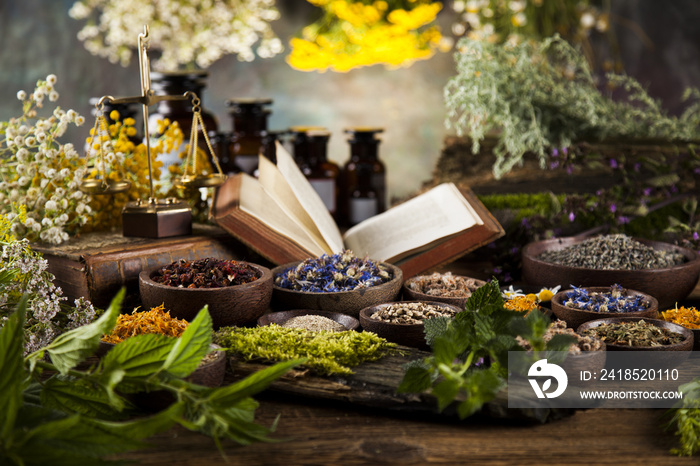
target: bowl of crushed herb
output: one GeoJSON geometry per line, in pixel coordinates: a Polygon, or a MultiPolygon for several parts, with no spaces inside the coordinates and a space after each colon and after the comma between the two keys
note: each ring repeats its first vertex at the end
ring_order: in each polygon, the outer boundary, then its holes
{"type": "MultiPolygon", "coordinates": [[[[173,338],[179,338],[186,329],[189,323],[185,320],[172,317],[162,304],[147,311],[137,309],[130,313],[120,314],[116,324],[111,333],[104,335],[101,340],[96,356],[102,357],[116,345],[132,337],[149,334],[164,335],[173,338]]],[[[210,387],[217,387],[223,383],[226,367],[226,359],[225,352],[217,345],[211,345],[212,351],[205,355],[197,369],[186,378],[189,382],[210,387]]]]}
{"type": "Polygon", "coordinates": [[[335,332],[352,330],[356,330],[359,326],[359,321],[355,318],[346,314],[325,311],[304,309],[305,310],[292,310],[268,313],[258,318],[257,322],[259,326],[269,325],[273,323],[286,328],[300,328],[311,331],[326,331],[335,332]]]}
{"type": "Polygon", "coordinates": [[[148,271],[142,271],[139,276],[139,287],[141,300],[144,306],[150,308],[164,304],[174,317],[191,321],[203,306],[207,305],[215,329],[224,326],[247,324],[253,322],[268,310],[272,295],[272,273],[267,267],[248,262],[211,258],[196,260],[179,260],[168,265],[148,271]]]}
{"type": "Polygon", "coordinates": [[[445,303],[432,301],[399,301],[379,304],[362,309],[359,314],[359,319],[362,329],[373,333],[392,342],[405,346],[426,349],[427,345],[424,333],[424,320],[435,317],[453,317],[464,308],[459,307],[445,303]]]}
{"type": "Polygon", "coordinates": [[[685,352],[692,351],[694,340],[692,331],[681,326],[664,320],[629,317],[615,317],[588,321],[577,328],[577,333],[594,337],[603,341],[609,350],[681,351],[685,352]]]}
{"type": "Polygon", "coordinates": [[[658,300],[660,308],[670,307],[683,300],[692,292],[700,277],[700,256],[693,250],[662,242],[632,238],[623,234],[614,234],[591,237],[568,237],[534,242],[524,246],[522,254],[522,278],[529,284],[547,286],[560,285],[567,288],[571,283],[580,286],[609,286],[615,284],[653,296],[658,300]]]}
{"type": "Polygon", "coordinates": [[[393,265],[355,256],[349,249],[340,253],[312,258],[279,266],[272,269],[273,281],[273,309],[314,309],[340,313],[357,317],[361,309],[375,304],[393,301],[398,298],[403,280],[402,270],[393,265]]]}
{"type": "Polygon", "coordinates": [[[675,308],[661,312],[662,319],[668,322],[674,323],[692,331],[694,336],[694,351],[700,351],[700,312],[695,306],[682,306],[679,308],[677,304],[675,308]]]}
{"type": "Polygon", "coordinates": [[[450,272],[442,273],[436,272],[429,275],[414,276],[405,281],[402,287],[402,291],[403,299],[407,301],[427,301],[442,302],[463,308],[466,302],[474,291],[485,284],[487,282],[473,278],[459,275],[454,275],[450,272]]]}
{"type": "Polygon", "coordinates": [[[560,291],[552,298],[551,305],[553,314],[558,318],[566,322],[568,326],[575,329],[585,322],[608,317],[627,317],[658,318],[658,301],[650,295],[634,290],[628,290],[617,284],[605,287],[578,287],[571,285],[570,289],[560,291]]]}

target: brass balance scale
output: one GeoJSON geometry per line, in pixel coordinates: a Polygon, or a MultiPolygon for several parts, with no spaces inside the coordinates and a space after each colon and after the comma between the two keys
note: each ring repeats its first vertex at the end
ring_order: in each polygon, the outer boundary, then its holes
{"type": "Polygon", "coordinates": [[[193,119],[188,151],[184,166],[183,175],[174,182],[177,186],[199,188],[215,187],[224,183],[226,179],[210,141],[202,118],[200,100],[194,92],[189,91],[181,95],[156,95],[151,88],[149,59],[147,55],[149,32],[147,24],[143,33],[138,36],[139,61],[142,93],[140,96],[117,98],[110,96],[103,96],[96,105],[97,115],[94,128],[88,143],[88,153],[85,158],[86,168],[89,164],[90,154],[93,148],[93,140],[97,135],[99,145],[96,163],[97,172],[94,178],[88,175],[81,181],[80,190],[92,195],[108,195],[130,190],[131,184],[124,176],[123,167],[119,167],[121,177],[115,181],[107,175],[103,143],[99,135],[106,134],[109,142],[109,134],[104,113],[104,104],[141,103],[143,112],[145,141],[147,152],[149,180],[149,198],[127,203],[122,212],[123,236],[157,238],[192,234],[192,211],[187,202],[173,198],[160,199],[155,197],[148,122],[149,116],[148,107],[164,100],[191,100],[193,108],[193,119]],[[200,127],[210,155],[217,169],[217,173],[205,174],[197,173],[197,152],[200,127]]]}

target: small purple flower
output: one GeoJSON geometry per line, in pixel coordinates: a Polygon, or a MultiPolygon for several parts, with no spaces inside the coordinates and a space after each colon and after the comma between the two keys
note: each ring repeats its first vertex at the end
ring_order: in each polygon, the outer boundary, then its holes
{"type": "Polygon", "coordinates": [[[569,154],[568,153],[568,149],[565,147],[563,148],[562,149],[562,153],[565,155],[569,154]]]}
{"type": "Polygon", "coordinates": [[[634,166],[634,171],[636,172],[640,172],[641,168],[641,164],[639,163],[635,163],[634,166]]]}
{"type": "Polygon", "coordinates": [[[502,268],[499,266],[495,267],[494,266],[493,273],[496,274],[500,274],[502,272],[502,268]]]}
{"type": "Polygon", "coordinates": [[[523,218],[521,221],[521,225],[527,230],[531,229],[532,227],[528,219],[527,218],[523,218]]]}
{"type": "Polygon", "coordinates": [[[650,196],[652,192],[652,188],[648,187],[643,190],[643,195],[648,197],[649,196],[650,196]]]}
{"type": "Polygon", "coordinates": [[[677,193],[678,191],[678,189],[676,185],[675,184],[670,187],[670,192],[673,193],[677,193]]]}
{"type": "Polygon", "coordinates": [[[559,153],[558,149],[556,148],[555,147],[552,151],[552,157],[558,157],[559,153]]]}
{"type": "Polygon", "coordinates": [[[568,216],[570,222],[573,222],[575,220],[575,216],[574,212],[570,212],[568,216]]]}
{"type": "Polygon", "coordinates": [[[613,158],[611,158],[609,162],[611,168],[615,169],[619,167],[617,160],[613,158]]]}
{"type": "Polygon", "coordinates": [[[700,236],[697,231],[695,231],[692,236],[693,240],[698,241],[700,238],[700,236]]]}
{"type": "Polygon", "coordinates": [[[558,168],[559,164],[559,161],[554,161],[550,163],[550,169],[553,169],[558,168]]]}
{"type": "Polygon", "coordinates": [[[574,170],[574,166],[572,165],[568,165],[566,168],[567,174],[571,175],[572,174],[574,170]]]}
{"type": "Polygon", "coordinates": [[[630,222],[630,218],[626,216],[619,216],[617,220],[619,224],[626,224],[630,222]]]}

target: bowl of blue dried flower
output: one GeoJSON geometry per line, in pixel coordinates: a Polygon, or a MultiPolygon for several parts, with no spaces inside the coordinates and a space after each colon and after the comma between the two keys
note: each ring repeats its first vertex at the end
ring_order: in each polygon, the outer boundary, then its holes
{"type": "Polygon", "coordinates": [[[593,287],[577,287],[572,285],[570,289],[560,291],[552,297],[551,304],[552,312],[557,318],[566,322],[568,327],[575,329],[586,322],[603,318],[620,317],[658,318],[658,302],[654,297],[640,291],[625,289],[617,283],[611,286],[593,287]]]}
{"type": "Polygon", "coordinates": [[[350,315],[357,318],[361,309],[378,304],[397,300],[403,281],[403,275],[401,269],[391,264],[357,257],[348,250],[337,254],[323,256],[285,264],[272,269],[273,281],[272,307],[276,309],[310,309],[328,311],[350,315]]]}

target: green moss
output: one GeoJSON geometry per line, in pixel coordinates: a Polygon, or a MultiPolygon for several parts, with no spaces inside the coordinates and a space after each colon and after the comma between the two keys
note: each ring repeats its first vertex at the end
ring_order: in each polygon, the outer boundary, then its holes
{"type": "Polygon", "coordinates": [[[296,328],[286,328],[273,324],[268,326],[250,328],[224,327],[215,332],[213,342],[227,349],[228,354],[243,358],[247,361],[254,360],[262,360],[274,362],[304,358],[308,359],[306,366],[321,374],[339,374],[348,375],[353,373],[350,368],[365,362],[378,360],[396,345],[372,333],[351,331],[341,332],[313,332],[296,328]]]}

